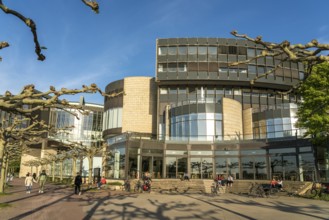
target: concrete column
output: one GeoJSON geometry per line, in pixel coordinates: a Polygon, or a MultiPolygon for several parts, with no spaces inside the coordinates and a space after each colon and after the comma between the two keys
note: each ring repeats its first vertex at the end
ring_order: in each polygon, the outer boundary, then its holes
{"type": "Polygon", "coordinates": [[[167,105],[166,107],[165,114],[166,118],[165,116],[165,140],[169,140],[170,123],[169,116],[170,105],[167,105]]]}

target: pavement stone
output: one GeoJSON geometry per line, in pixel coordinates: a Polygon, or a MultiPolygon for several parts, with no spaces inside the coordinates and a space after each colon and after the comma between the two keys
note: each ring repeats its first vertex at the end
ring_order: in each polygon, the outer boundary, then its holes
{"type": "Polygon", "coordinates": [[[169,220],[183,220],[198,219],[213,220],[217,219],[230,220],[249,220],[260,219],[291,220],[295,219],[302,220],[310,220],[314,219],[321,220],[329,220],[329,202],[291,197],[282,196],[278,198],[249,198],[245,196],[232,194],[228,193],[217,196],[212,196],[208,194],[176,194],[144,193],[138,194],[119,191],[112,191],[105,189],[85,191],[81,196],[73,194],[73,188],[65,186],[48,183],[46,185],[45,193],[39,195],[37,186],[35,184],[31,194],[25,194],[24,179],[17,178],[11,183],[12,187],[7,188],[8,195],[4,195],[0,196],[0,203],[7,203],[12,206],[0,209],[0,220],[15,219],[31,219],[35,220],[44,219],[51,220],[64,219],[77,220],[75,219],[128,220],[150,219],[169,220]]]}

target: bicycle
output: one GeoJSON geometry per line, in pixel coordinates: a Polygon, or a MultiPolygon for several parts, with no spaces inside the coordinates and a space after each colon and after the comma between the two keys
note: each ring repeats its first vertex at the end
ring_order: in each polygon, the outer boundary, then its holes
{"type": "Polygon", "coordinates": [[[221,184],[220,185],[216,179],[212,184],[211,189],[211,194],[214,195],[219,195],[221,192],[221,190],[224,190],[221,184]]]}
{"type": "Polygon", "coordinates": [[[122,191],[130,192],[131,188],[131,185],[129,180],[125,180],[124,184],[122,186],[122,191]]]}
{"type": "Polygon", "coordinates": [[[262,185],[265,192],[265,196],[269,198],[278,198],[279,196],[280,189],[276,187],[270,186],[268,185],[270,184],[264,184],[262,185]]]}
{"type": "Polygon", "coordinates": [[[259,197],[264,198],[266,195],[266,193],[262,185],[260,184],[255,183],[251,183],[249,187],[249,190],[248,197],[250,196],[255,197],[259,197]]]}
{"type": "Polygon", "coordinates": [[[321,197],[323,193],[324,194],[329,194],[329,190],[327,186],[326,185],[326,184],[321,183],[317,182],[313,182],[312,185],[311,189],[310,189],[306,191],[306,195],[314,197],[318,196],[321,197]]]}
{"type": "Polygon", "coordinates": [[[141,193],[143,191],[142,186],[143,185],[141,181],[139,180],[138,180],[135,185],[134,188],[134,192],[138,192],[141,193]]]}

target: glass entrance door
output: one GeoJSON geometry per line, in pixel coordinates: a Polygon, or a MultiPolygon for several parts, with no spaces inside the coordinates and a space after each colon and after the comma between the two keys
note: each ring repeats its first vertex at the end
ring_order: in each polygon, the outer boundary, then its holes
{"type": "Polygon", "coordinates": [[[213,167],[212,158],[191,158],[191,178],[194,179],[213,179],[213,167]]]}
{"type": "Polygon", "coordinates": [[[151,178],[156,178],[154,179],[162,178],[162,171],[163,161],[162,157],[148,156],[142,156],[142,163],[141,165],[142,177],[145,172],[149,172],[151,176],[151,178]]]}
{"type": "Polygon", "coordinates": [[[183,176],[184,172],[187,172],[187,158],[183,157],[167,157],[166,160],[166,178],[180,178],[183,176]]]}

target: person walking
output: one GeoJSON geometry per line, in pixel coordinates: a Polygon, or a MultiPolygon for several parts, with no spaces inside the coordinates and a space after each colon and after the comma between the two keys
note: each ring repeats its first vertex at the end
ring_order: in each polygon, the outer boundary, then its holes
{"type": "Polygon", "coordinates": [[[32,189],[33,181],[33,177],[29,174],[31,173],[27,173],[25,180],[26,192],[26,193],[30,194],[32,189]]]}
{"type": "Polygon", "coordinates": [[[44,193],[44,187],[47,179],[47,175],[45,170],[42,170],[42,171],[39,176],[38,178],[39,186],[39,193],[44,193]]]}
{"type": "Polygon", "coordinates": [[[75,194],[77,194],[81,195],[81,190],[82,178],[79,172],[78,171],[74,181],[75,187],[75,194]]]}
{"type": "Polygon", "coordinates": [[[234,180],[232,175],[229,175],[227,181],[227,185],[230,189],[231,187],[232,189],[233,183],[234,180]]]}

